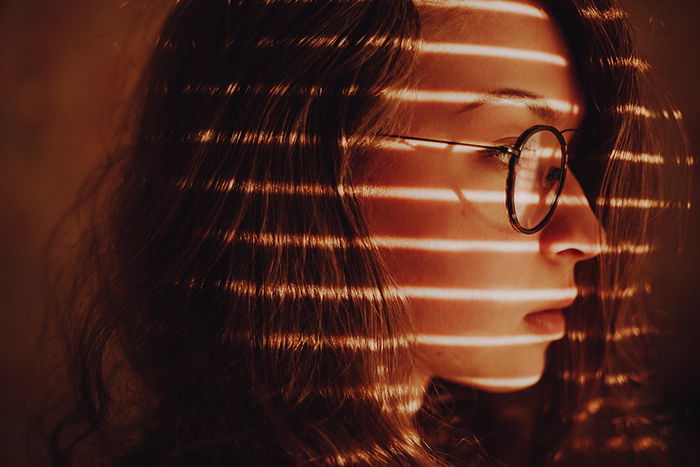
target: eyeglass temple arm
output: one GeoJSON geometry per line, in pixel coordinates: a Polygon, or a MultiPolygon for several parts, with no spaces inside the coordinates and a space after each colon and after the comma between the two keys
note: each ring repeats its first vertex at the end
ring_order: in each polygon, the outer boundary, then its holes
{"type": "Polygon", "coordinates": [[[493,149],[504,150],[511,153],[512,148],[508,145],[504,145],[492,146],[467,143],[445,140],[431,139],[427,138],[415,137],[411,137],[402,135],[379,133],[378,136],[400,139],[414,140],[416,141],[431,142],[444,144],[451,145],[459,145],[479,148],[486,149],[493,149]]]}

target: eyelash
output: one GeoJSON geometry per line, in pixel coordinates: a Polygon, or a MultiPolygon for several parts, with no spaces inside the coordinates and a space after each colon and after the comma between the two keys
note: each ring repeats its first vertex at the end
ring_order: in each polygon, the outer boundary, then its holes
{"type": "MultiPolygon", "coordinates": [[[[481,151],[484,155],[497,160],[502,164],[504,169],[508,167],[511,155],[507,153],[500,149],[494,149],[484,149],[481,151]]],[[[501,147],[512,147],[512,145],[504,145],[501,147]]]]}

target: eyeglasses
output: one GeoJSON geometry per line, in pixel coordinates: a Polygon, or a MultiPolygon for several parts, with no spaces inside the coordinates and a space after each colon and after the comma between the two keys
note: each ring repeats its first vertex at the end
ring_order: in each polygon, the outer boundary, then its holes
{"type": "Polygon", "coordinates": [[[515,230],[524,234],[533,234],[541,230],[553,216],[565,182],[568,161],[567,144],[563,134],[576,129],[559,130],[551,126],[543,125],[536,125],[525,130],[513,145],[500,145],[492,146],[381,133],[380,136],[395,138],[485,149],[508,158],[508,174],[506,182],[506,206],[510,224],[515,230]]]}

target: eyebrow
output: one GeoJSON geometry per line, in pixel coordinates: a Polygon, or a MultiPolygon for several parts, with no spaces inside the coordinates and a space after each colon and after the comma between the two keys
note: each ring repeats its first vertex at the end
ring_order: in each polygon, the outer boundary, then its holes
{"type": "Polygon", "coordinates": [[[494,102],[500,100],[507,100],[523,104],[533,113],[545,121],[555,126],[561,122],[563,118],[562,113],[555,110],[547,104],[544,96],[530,92],[525,90],[508,88],[502,88],[489,91],[483,94],[483,97],[474,102],[471,102],[459,108],[458,113],[464,113],[494,102]]]}

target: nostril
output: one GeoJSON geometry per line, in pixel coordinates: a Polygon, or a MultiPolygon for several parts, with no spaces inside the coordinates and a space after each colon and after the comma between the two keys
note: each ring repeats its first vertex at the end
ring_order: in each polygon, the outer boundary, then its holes
{"type": "Polygon", "coordinates": [[[595,257],[601,254],[606,249],[606,237],[591,209],[562,209],[552,220],[550,224],[544,229],[540,238],[540,245],[542,253],[554,260],[561,260],[565,258],[575,261],[581,261],[595,257]]]}
{"type": "Polygon", "coordinates": [[[559,256],[568,256],[574,258],[579,261],[595,257],[601,254],[604,250],[604,246],[599,242],[581,242],[577,243],[569,242],[559,242],[551,244],[551,249],[553,254],[559,256]]]}

